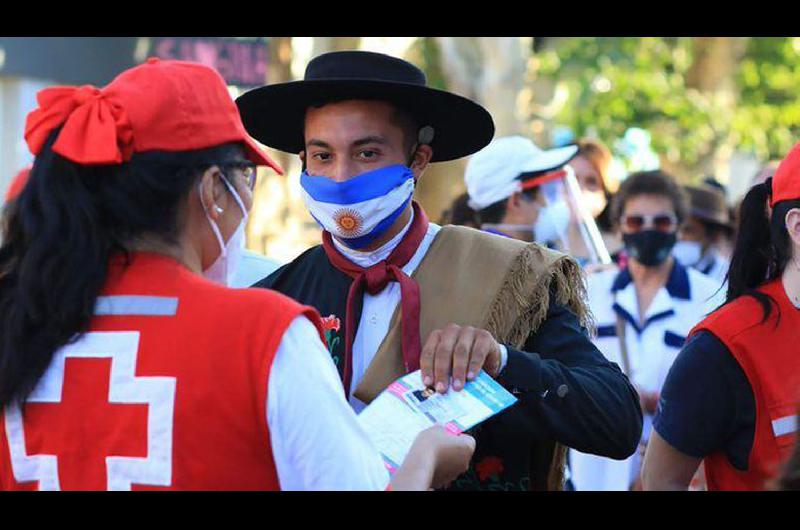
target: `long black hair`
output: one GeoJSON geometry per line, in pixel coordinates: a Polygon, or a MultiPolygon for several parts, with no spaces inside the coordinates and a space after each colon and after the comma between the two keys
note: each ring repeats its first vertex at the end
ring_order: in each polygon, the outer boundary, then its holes
{"type": "Polygon", "coordinates": [[[205,168],[229,162],[237,151],[234,144],[181,153],[153,152],[135,154],[129,162],[118,165],[87,166],[74,163],[53,152],[52,146],[58,134],[55,130],[35,160],[27,183],[21,193],[3,212],[3,241],[0,247],[0,406],[23,401],[33,390],[59,348],[78,339],[88,329],[97,297],[105,282],[109,257],[119,253],[128,261],[133,243],[142,237],[157,238],[167,244],[176,245],[182,226],[184,200],[205,168]]]}
{"type": "Polygon", "coordinates": [[[777,203],[772,210],[770,218],[767,208],[771,195],[772,178],[768,178],[764,183],[753,186],[746,195],[740,207],[739,226],[737,237],[727,277],[728,287],[726,301],[728,303],[743,295],[753,296],[762,306],[764,322],[768,319],[775,303],[769,296],[756,290],[760,285],[781,275],[792,256],[791,240],[785,225],[786,214],[793,208],[800,208],[800,200],[788,200],[777,203]]]}

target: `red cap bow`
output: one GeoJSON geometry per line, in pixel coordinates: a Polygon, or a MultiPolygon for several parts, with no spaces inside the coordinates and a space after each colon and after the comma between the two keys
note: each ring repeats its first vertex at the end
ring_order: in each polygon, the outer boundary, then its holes
{"type": "Polygon", "coordinates": [[[50,133],[63,124],[63,128],[53,146],[53,151],[74,162],[82,164],[117,164],[130,160],[133,150],[133,130],[127,114],[121,106],[107,98],[103,91],[90,85],[79,87],[55,87],[42,90],[37,95],[39,107],[27,116],[25,131],[25,138],[32,153],[38,155],[50,133]]]}
{"type": "Polygon", "coordinates": [[[134,153],[154,151],[179,152],[201,150],[232,143],[242,144],[249,159],[260,166],[269,166],[282,175],[282,170],[245,131],[237,108],[221,75],[211,68],[198,63],[150,59],[146,63],[124,71],[101,90],[93,86],[48,88],[36,95],[40,107],[30,113],[26,122],[25,137],[32,154],[39,155],[49,134],[58,127],[63,126],[53,146],[55,152],[79,164],[119,164],[129,161],[134,153]]]}

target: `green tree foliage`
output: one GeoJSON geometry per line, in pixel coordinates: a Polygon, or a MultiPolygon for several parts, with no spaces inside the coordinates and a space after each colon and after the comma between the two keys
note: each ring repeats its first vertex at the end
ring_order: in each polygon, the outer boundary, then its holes
{"type": "Polygon", "coordinates": [[[741,62],[737,77],[740,94],[740,104],[734,116],[732,127],[741,147],[753,151],[763,158],[781,159],[800,138],[800,71],[800,37],[764,37],[749,39],[746,55],[741,62]]]}
{"type": "Polygon", "coordinates": [[[629,127],[642,127],[652,132],[652,147],[669,161],[689,168],[725,144],[736,150],[751,151],[762,159],[782,157],[800,137],[800,100],[797,87],[800,83],[800,38],[748,38],[743,58],[732,73],[734,91],[702,91],[688,85],[687,77],[693,62],[693,38],[663,38],[615,37],[610,38],[566,38],[555,48],[536,54],[534,63],[537,75],[554,79],[570,94],[552,121],[570,126],[577,136],[592,135],[613,146],[629,127]]]}
{"type": "Polygon", "coordinates": [[[570,126],[578,136],[593,135],[612,146],[629,127],[640,127],[651,131],[653,148],[672,160],[680,159],[689,164],[696,162],[717,136],[720,119],[713,103],[685,85],[685,75],[691,65],[691,38],[655,38],[616,37],[612,38],[566,38],[557,49],[546,52],[540,57],[539,75],[554,77],[568,89],[570,95],[555,120],[570,126]]]}
{"type": "Polygon", "coordinates": [[[441,66],[441,53],[434,37],[420,37],[412,43],[407,52],[405,58],[422,69],[426,74],[428,86],[442,90],[447,90],[447,82],[441,66]]]}

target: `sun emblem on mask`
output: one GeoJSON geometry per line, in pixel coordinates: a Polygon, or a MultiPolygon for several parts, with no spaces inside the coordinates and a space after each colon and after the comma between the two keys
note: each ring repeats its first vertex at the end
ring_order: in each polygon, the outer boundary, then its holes
{"type": "Polygon", "coordinates": [[[333,216],[335,223],[343,235],[351,236],[357,234],[361,229],[363,225],[362,219],[357,212],[351,209],[342,209],[335,212],[333,216]]]}

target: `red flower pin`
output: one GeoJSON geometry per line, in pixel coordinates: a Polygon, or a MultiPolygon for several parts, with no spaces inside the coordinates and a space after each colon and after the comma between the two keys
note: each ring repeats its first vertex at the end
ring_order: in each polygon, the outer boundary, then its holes
{"type": "Polygon", "coordinates": [[[338,332],[340,329],[340,319],[334,315],[330,315],[326,317],[322,317],[322,321],[323,331],[327,332],[328,331],[333,331],[338,332]]]}
{"type": "Polygon", "coordinates": [[[501,459],[495,456],[487,456],[475,465],[475,469],[481,481],[484,481],[493,476],[501,474],[504,469],[503,463],[501,459]]]}

